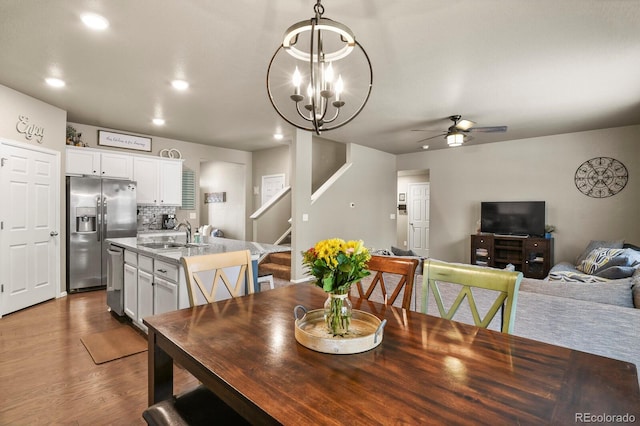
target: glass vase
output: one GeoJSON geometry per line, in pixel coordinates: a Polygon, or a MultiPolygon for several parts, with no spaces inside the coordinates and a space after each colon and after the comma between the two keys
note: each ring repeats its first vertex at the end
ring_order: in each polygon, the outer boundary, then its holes
{"type": "Polygon", "coordinates": [[[329,296],[325,302],[324,307],[324,314],[327,330],[332,336],[343,336],[348,333],[352,315],[352,303],[348,297],[348,293],[344,294],[329,293],[329,296]]]}

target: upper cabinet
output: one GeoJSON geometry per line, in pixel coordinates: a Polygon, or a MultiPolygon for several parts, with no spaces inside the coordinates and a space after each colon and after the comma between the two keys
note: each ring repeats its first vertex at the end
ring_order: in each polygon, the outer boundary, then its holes
{"type": "Polygon", "coordinates": [[[137,182],[137,204],[144,205],[182,206],[182,160],[156,157],[148,155],[125,154],[109,150],[74,147],[66,147],[66,175],[82,175],[129,179],[137,182]]]}
{"type": "Polygon", "coordinates": [[[140,156],[133,159],[133,172],[134,180],[137,181],[137,203],[141,205],[154,205],[181,206],[182,202],[182,160],[163,159],[151,157],[146,157],[140,156]]]}
{"type": "Polygon", "coordinates": [[[97,150],[89,148],[70,147],[66,147],[66,175],[79,175],[98,176],[112,178],[133,179],[133,159],[130,155],[107,151],[97,150]]]}

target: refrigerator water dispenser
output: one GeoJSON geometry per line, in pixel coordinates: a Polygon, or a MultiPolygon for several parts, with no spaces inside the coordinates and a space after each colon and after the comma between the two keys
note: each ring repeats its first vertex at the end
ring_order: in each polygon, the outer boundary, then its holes
{"type": "Polygon", "coordinates": [[[96,207],[76,207],[76,232],[82,233],[85,232],[96,232],[96,207]]]}

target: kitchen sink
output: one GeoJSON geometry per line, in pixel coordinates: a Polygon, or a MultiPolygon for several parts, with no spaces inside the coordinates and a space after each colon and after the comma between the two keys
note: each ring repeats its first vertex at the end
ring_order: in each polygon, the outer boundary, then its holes
{"type": "Polygon", "coordinates": [[[153,242],[149,243],[142,243],[138,245],[152,249],[166,249],[181,248],[185,247],[185,244],[170,242],[153,242]]]}

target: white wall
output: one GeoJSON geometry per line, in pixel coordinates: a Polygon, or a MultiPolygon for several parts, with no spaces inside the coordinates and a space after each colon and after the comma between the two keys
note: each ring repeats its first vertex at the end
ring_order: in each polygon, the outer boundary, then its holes
{"type": "Polygon", "coordinates": [[[480,201],[527,200],[546,200],[547,223],[555,225],[555,261],[573,261],[591,239],[623,239],[636,244],[640,244],[640,227],[638,223],[638,212],[640,208],[640,126],[624,127],[528,139],[401,155],[397,159],[398,170],[429,169],[431,185],[430,212],[430,252],[432,257],[448,261],[469,262],[470,234],[475,232],[480,217],[480,201]],[[590,198],[578,191],[574,183],[575,170],[585,161],[598,156],[611,157],[622,161],[628,169],[629,180],[624,190],[612,197],[601,199],[590,198]]]}
{"type": "MultiPolygon", "coordinates": [[[[61,152],[60,170],[65,170],[65,159],[64,152],[66,133],[66,111],[53,106],[4,86],[0,85],[0,137],[24,143],[28,145],[39,146],[61,152]],[[34,136],[31,140],[26,138],[24,133],[20,133],[17,128],[19,116],[28,117],[28,123],[43,128],[43,136],[40,144],[34,136]]],[[[60,270],[60,291],[66,291],[66,270],[64,266],[66,262],[66,230],[65,211],[66,207],[64,174],[61,172],[60,183],[60,208],[59,215],[60,229],[58,239],[61,265],[60,270]]]]}

